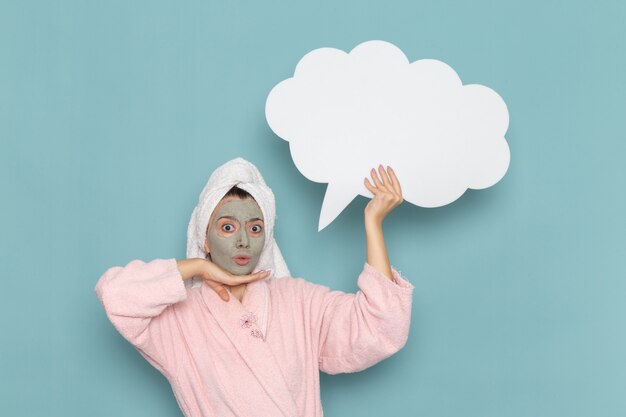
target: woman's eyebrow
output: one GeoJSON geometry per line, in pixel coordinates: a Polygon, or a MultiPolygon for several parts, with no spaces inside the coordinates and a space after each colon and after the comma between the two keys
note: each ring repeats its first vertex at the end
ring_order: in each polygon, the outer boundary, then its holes
{"type": "MultiPolygon", "coordinates": [[[[238,219],[232,216],[225,215],[227,216],[221,216],[218,220],[224,219],[228,219],[239,222],[238,221],[238,219]]],[[[261,218],[256,217],[248,220],[246,221],[248,222],[255,221],[259,221],[263,222],[263,219],[261,218]]]]}
{"type": "Polygon", "coordinates": [[[235,221],[239,222],[238,221],[238,219],[236,219],[236,218],[232,216],[229,216],[225,215],[227,216],[222,216],[217,220],[225,219],[229,219],[235,221]]]}

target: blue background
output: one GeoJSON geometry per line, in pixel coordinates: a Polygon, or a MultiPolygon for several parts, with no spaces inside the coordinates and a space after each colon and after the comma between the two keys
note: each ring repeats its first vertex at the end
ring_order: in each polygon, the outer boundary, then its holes
{"type": "Polygon", "coordinates": [[[484,191],[470,191],[450,206],[431,210],[403,204],[384,223],[391,261],[415,286],[411,337],[402,352],[361,373],[322,377],[322,399],[326,416],[460,416],[626,416],[626,268],[625,123],[626,5],[623,1],[436,1],[106,1],[3,1],[0,6],[0,190],[1,194],[0,411],[5,416],[181,416],[167,381],[122,338],[108,321],[92,290],[98,278],[109,267],[137,259],[184,257],[187,221],[211,170],[238,155],[255,162],[278,197],[277,239],[294,275],[344,291],[357,291],[356,278],[366,257],[361,213],[367,201],[359,196],[335,222],[318,234],[317,223],[325,185],[308,182],[294,167],[287,144],[272,133],[264,120],[264,101],[272,86],[291,75],[299,58],[314,48],[329,46],[348,51],[365,40],[382,39],[398,45],[411,61],[431,57],[452,65],[465,83],[487,84],[505,99],[512,119],[507,136],[512,155],[509,171],[500,183],[484,191]]]}

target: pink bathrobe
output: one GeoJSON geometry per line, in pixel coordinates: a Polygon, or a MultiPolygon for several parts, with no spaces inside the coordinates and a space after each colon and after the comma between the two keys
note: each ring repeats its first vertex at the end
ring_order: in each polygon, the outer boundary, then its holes
{"type": "Polygon", "coordinates": [[[395,353],[405,345],[409,332],[413,286],[393,270],[394,282],[366,263],[358,279],[359,291],[355,294],[340,292],[296,278],[267,279],[248,284],[241,304],[233,295],[226,303],[207,284],[195,289],[186,289],[175,259],[158,259],[148,263],[136,260],[123,267],[114,267],[107,270],[97,283],[95,290],[114,326],[154,366],[168,379],[181,409],[186,417],[268,416],[303,417],[323,417],[320,395],[319,370],[331,374],[360,371],[371,366],[395,353]]]}

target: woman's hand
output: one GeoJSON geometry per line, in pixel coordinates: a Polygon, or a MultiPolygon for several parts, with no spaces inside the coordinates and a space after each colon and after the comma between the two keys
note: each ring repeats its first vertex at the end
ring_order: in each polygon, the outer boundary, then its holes
{"type": "Polygon", "coordinates": [[[374,195],[365,208],[365,221],[366,241],[367,263],[385,275],[393,282],[393,277],[384,239],[382,227],[384,217],[403,201],[400,184],[393,170],[389,166],[386,172],[381,164],[377,173],[375,169],[370,170],[374,186],[366,177],[364,181],[366,188],[374,195]]]}
{"type": "Polygon", "coordinates": [[[386,172],[382,165],[379,165],[378,172],[373,168],[370,173],[374,184],[373,186],[367,177],[364,180],[365,187],[374,195],[365,208],[365,223],[372,222],[376,224],[381,224],[386,215],[403,202],[402,191],[398,180],[392,168],[388,166],[386,172]]]}
{"type": "Polygon", "coordinates": [[[183,280],[191,279],[196,276],[201,278],[225,301],[229,301],[229,293],[223,285],[231,286],[235,286],[267,278],[271,271],[261,271],[247,275],[234,275],[224,270],[212,262],[201,258],[177,260],[177,264],[183,280]]]}

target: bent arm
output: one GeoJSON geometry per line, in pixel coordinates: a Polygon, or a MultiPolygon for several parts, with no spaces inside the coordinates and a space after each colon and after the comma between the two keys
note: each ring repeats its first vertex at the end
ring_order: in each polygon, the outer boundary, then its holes
{"type": "Polygon", "coordinates": [[[365,208],[364,215],[366,234],[367,261],[358,281],[360,290],[355,294],[347,294],[337,291],[333,291],[323,296],[320,333],[319,365],[321,370],[328,373],[353,372],[367,368],[393,354],[404,346],[408,338],[410,322],[413,286],[401,277],[399,273],[392,269],[387,254],[382,228],[383,218],[403,201],[400,184],[394,172],[389,166],[386,171],[381,164],[378,171],[371,169],[372,184],[366,177],[363,183],[373,196],[365,208]]]}
{"type": "Polygon", "coordinates": [[[146,263],[137,259],[122,267],[114,267],[107,270],[98,281],[95,291],[108,317],[120,334],[133,345],[158,369],[165,373],[172,371],[176,357],[176,335],[178,331],[174,316],[168,307],[187,298],[187,292],[175,259],[159,259],[146,263]]]}

